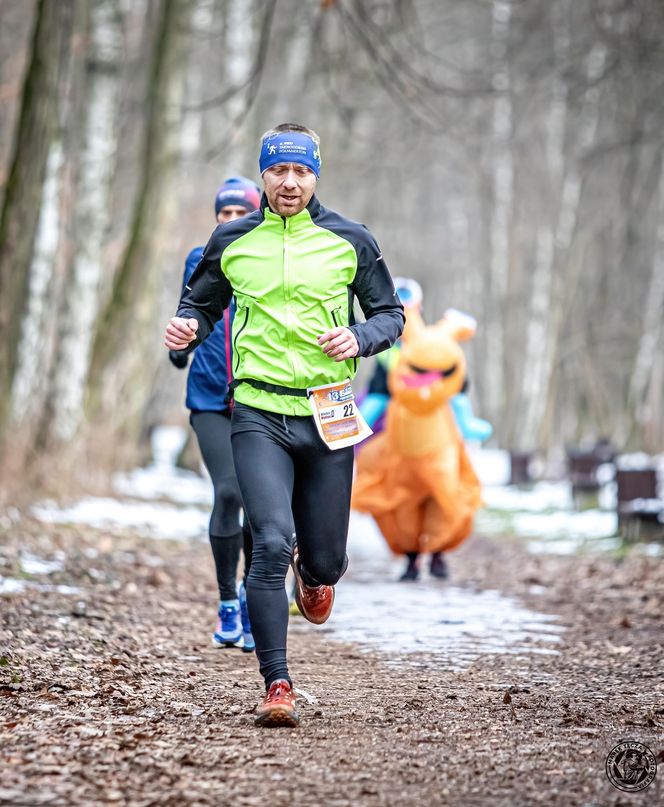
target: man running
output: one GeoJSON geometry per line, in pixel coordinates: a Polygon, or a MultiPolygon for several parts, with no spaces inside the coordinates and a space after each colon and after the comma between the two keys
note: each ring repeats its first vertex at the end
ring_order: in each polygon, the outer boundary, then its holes
{"type": "MultiPolygon", "coordinates": [[[[231,303],[206,341],[195,353],[188,375],[186,405],[190,412],[190,422],[196,434],[203,460],[213,483],[214,503],[209,526],[209,538],[214,560],[219,597],[217,624],[212,641],[217,647],[235,647],[242,638],[242,648],[246,653],[255,650],[246,600],[246,582],[251,560],[252,544],[248,518],[240,525],[241,498],[232,458],[230,434],[231,426],[231,411],[227,397],[232,363],[231,325],[235,310],[231,303]],[[244,550],[244,575],[238,591],[235,584],[241,546],[244,550]]],[[[228,223],[258,209],[260,202],[260,190],[254,182],[243,177],[231,177],[224,182],[215,195],[215,215],[219,224],[228,223]]],[[[187,255],[183,280],[183,288],[187,285],[203,254],[204,247],[196,247],[187,255]]],[[[188,352],[171,350],[169,354],[170,361],[180,369],[187,367],[188,352]]]]}
{"type": "Polygon", "coordinates": [[[260,668],[267,690],[256,714],[256,723],[263,726],[295,726],[299,721],[287,662],[288,599],[284,583],[290,563],[294,568],[297,602],[305,618],[322,624],[331,613],[335,585],[347,568],[346,548],[354,452],[350,446],[333,450],[323,440],[310,406],[308,388],[341,383],[356,374],[357,357],[374,355],[395,343],[403,328],[404,312],[377,244],[366,228],[322,206],[314,194],[320,169],[319,137],[312,130],[297,124],[281,124],[263,135],[259,163],[264,189],[260,210],[215,230],[183,295],[176,315],[167,325],[165,343],[172,350],[192,349],[207,337],[233,296],[237,307],[233,328],[235,406],[232,418],[232,445],[237,475],[254,540],[252,562],[247,584],[248,604],[260,668]],[[354,323],[353,299],[358,300],[367,322],[354,323]]]}

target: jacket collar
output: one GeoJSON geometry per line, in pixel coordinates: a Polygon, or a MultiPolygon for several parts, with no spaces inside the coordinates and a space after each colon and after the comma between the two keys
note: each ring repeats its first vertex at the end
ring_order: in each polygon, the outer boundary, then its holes
{"type": "MultiPolygon", "coordinates": [[[[315,194],[314,194],[305,208],[309,213],[312,220],[315,220],[320,211],[321,205],[315,194]]],[[[279,215],[273,212],[269,206],[265,193],[262,193],[260,208],[264,217],[267,210],[273,216],[279,215]]],[[[300,212],[291,218],[296,219],[301,216],[304,211],[300,212]]]]}

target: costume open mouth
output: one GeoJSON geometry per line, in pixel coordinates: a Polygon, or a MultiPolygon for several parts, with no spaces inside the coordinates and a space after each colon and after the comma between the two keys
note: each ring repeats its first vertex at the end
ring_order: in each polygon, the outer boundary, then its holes
{"type": "Polygon", "coordinates": [[[415,375],[402,375],[402,380],[407,387],[416,388],[422,387],[430,385],[443,378],[447,378],[451,376],[456,372],[458,365],[454,364],[450,368],[439,370],[434,370],[423,368],[410,364],[407,366],[415,375]]]}

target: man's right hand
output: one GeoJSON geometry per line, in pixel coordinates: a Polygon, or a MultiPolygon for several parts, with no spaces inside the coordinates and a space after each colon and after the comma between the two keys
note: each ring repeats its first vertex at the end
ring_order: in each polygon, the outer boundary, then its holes
{"type": "Polygon", "coordinates": [[[165,345],[171,350],[183,350],[187,348],[190,343],[196,339],[198,327],[198,321],[194,318],[186,319],[179,317],[173,317],[170,320],[165,333],[165,345]]]}

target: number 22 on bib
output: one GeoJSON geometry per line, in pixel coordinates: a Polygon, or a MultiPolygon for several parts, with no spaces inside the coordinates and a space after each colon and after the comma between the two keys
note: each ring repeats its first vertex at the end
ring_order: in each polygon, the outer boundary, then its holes
{"type": "Polygon", "coordinates": [[[309,401],[319,435],[323,441],[331,450],[335,450],[356,444],[367,438],[373,433],[358,409],[350,381],[346,380],[342,382],[309,388],[307,392],[309,401]]]}

